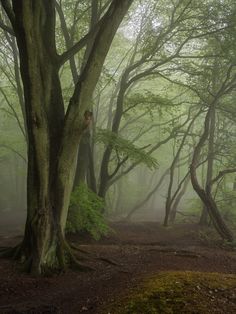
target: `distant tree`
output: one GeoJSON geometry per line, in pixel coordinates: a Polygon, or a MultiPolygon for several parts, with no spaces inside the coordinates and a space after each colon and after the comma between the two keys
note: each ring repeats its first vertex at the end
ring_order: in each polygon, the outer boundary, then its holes
{"type": "MultiPolygon", "coordinates": [[[[120,137],[126,131],[124,126],[122,130],[122,121],[125,115],[142,104],[147,106],[151,103],[155,103],[157,107],[162,105],[168,107],[170,104],[167,99],[161,97],[154,92],[147,93],[147,95],[141,92],[135,94],[135,89],[145,83],[150,83],[153,79],[160,78],[164,70],[169,69],[171,70],[174,63],[180,64],[182,60],[193,57],[194,59],[207,57],[211,58],[214,53],[206,53],[199,48],[195,49],[190,45],[196,42],[196,47],[200,40],[208,38],[216,33],[221,33],[224,29],[219,16],[212,20],[212,14],[208,7],[213,3],[207,3],[188,1],[180,0],[182,1],[173,1],[166,7],[163,1],[156,2],[152,1],[145,3],[140,2],[140,11],[146,15],[137,21],[136,38],[126,66],[125,66],[115,89],[115,96],[110,104],[113,109],[113,114],[110,114],[111,110],[109,110],[109,121],[108,125],[113,133],[120,137]],[[162,21],[157,27],[155,23],[158,18],[162,21]],[[132,103],[132,98],[135,99],[132,103]]],[[[130,159],[127,155],[117,158],[117,162],[114,162],[114,153],[120,154],[116,152],[111,141],[106,144],[101,162],[98,195],[105,198],[107,191],[111,185],[124,175],[128,174],[137,164],[131,165],[125,162],[130,159]],[[120,173],[120,168],[126,163],[129,166],[120,173]]],[[[163,139],[146,150],[146,155],[153,153],[177,134],[171,131],[172,137],[167,137],[166,141],[163,139]]],[[[218,8],[218,2],[213,8],[218,8]]],[[[175,73],[179,73],[177,69],[175,73]]]]}

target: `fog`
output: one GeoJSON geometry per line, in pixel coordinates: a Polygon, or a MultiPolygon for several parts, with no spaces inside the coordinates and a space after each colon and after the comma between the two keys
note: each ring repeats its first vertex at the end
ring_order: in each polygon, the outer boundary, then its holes
{"type": "Polygon", "coordinates": [[[96,314],[101,313],[124,314],[167,313],[236,313],[236,105],[236,0],[85,0],[56,1],[34,0],[0,0],[0,313],[96,314]]]}

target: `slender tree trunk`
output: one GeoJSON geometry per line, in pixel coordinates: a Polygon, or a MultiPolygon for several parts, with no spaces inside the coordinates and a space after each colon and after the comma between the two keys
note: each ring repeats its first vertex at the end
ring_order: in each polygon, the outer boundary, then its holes
{"type": "Polygon", "coordinates": [[[88,185],[91,190],[95,193],[97,194],[97,185],[95,173],[94,158],[93,152],[90,144],[89,147],[89,153],[88,151],[89,164],[87,178],[88,185]]]}
{"type": "Polygon", "coordinates": [[[88,129],[83,135],[80,142],[79,147],[78,155],[77,160],[77,165],[74,183],[74,187],[78,186],[81,183],[85,183],[87,177],[87,173],[89,164],[89,153],[90,145],[90,133],[88,129]]]}
{"type": "MultiPolygon", "coordinates": [[[[77,161],[77,165],[74,184],[74,188],[80,184],[81,182],[85,183],[87,177],[88,185],[95,193],[96,189],[96,181],[95,177],[93,159],[90,141],[91,134],[88,129],[82,136],[79,146],[77,161]]],[[[56,8],[59,15],[60,20],[63,34],[65,40],[66,48],[69,49],[74,45],[74,41],[68,29],[64,15],[62,9],[60,5],[56,3],[56,8]]],[[[98,21],[98,0],[92,0],[92,8],[90,26],[91,30],[98,21]]],[[[78,82],[79,77],[74,55],[69,59],[70,68],[74,85],[78,82]]],[[[95,34],[88,42],[84,55],[82,64],[82,68],[84,68],[87,62],[93,45],[94,39],[95,34]]],[[[72,26],[75,27],[75,25],[72,26]]]]}
{"type": "MultiPolygon", "coordinates": [[[[106,148],[102,159],[100,173],[100,185],[98,195],[101,197],[105,198],[106,193],[109,186],[110,175],[109,174],[108,169],[109,163],[113,148],[112,145],[108,145],[106,148]]],[[[115,115],[113,119],[112,130],[114,133],[118,134],[118,132],[123,112],[123,105],[124,97],[126,90],[126,83],[127,75],[128,74],[124,73],[121,80],[120,88],[119,93],[117,99],[116,110],[115,115]]]]}
{"type": "MultiPolygon", "coordinates": [[[[209,131],[208,148],[207,170],[206,179],[206,187],[209,185],[212,179],[213,175],[214,155],[214,147],[215,127],[215,123],[216,115],[215,104],[212,108],[211,112],[210,121],[210,127],[209,131]]],[[[203,204],[203,208],[199,224],[202,226],[207,226],[208,224],[208,212],[205,206],[205,204],[203,204]]]]}
{"type": "Polygon", "coordinates": [[[199,184],[196,171],[199,158],[200,154],[205,142],[209,136],[209,132],[211,115],[211,110],[213,110],[215,100],[210,104],[205,120],[204,127],[204,131],[197,145],[194,150],[193,157],[190,167],[191,181],[194,189],[197,193],[200,198],[205,205],[207,209],[213,224],[221,237],[229,241],[233,241],[233,236],[231,232],[226,225],[222,218],[215,202],[211,195],[211,184],[207,185],[205,191],[199,184]]]}
{"type": "Polygon", "coordinates": [[[174,200],[172,196],[172,189],[174,181],[174,171],[175,173],[176,164],[178,161],[183,148],[187,137],[189,135],[189,131],[191,130],[196,119],[200,114],[201,112],[199,111],[192,119],[189,124],[184,134],[180,144],[170,167],[170,180],[168,188],[166,203],[165,214],[164,222],[164,226],[168,226],[170,211],[171,213],[171,208],[174,200]]]}
{"type": "Polygon", "coordinates": [[[186,191],[190,180],[190,176],[187,177],[189,178],[186,178],[182,188],[181,190],[175,199],[175,200],[171,209],[170,216],[170,222],[173,223],[174,223],[175,220],[178,207],[179,204],[186,191]]]}
{"type": "Polygon", "coordinates": [[[168,173],[169,173],[170,169],[168,168],[162,175],[158,181],[156,185],[147,195],[144,199],[143,201],[142,201],[138,204],[133,207],[128,214],[125,219],[128,220],[130,220],[134,213],[140,209],[158,190],[162,184],[164,180],[168,173]]]}

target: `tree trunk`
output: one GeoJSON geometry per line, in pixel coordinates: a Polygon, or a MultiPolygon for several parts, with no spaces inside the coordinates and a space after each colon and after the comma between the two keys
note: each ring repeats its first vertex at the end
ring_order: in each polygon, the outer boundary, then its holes
{"type": "Polygon", "coordinates": [[[201,112],[199,111],[192,119],[189,124],[185,132],[178,148],[171,165],[170,168],[170,180],[168,188],[166,203],[165,214],[164,222],[164,226],[167,227],[169,222],[169,217],[174,199],[172,196],[172,189],[174,181],[174,174],[176,166],[176,164],[178,161],[183,148],[185,144],[186,138],[188,137],[189,133],[190,129],[191,130],[196,119],[200,114],[201,112]]]}
{"type": "Polygon", "coordinates": [[[190,180],[190,176],[187,177],[189,178],[186,178],[183,186],[181,190],[175,199],[175,200],[172,207],[170,214],[170,222],[173,223],[174,223],[175,220],[178,207],[179,204],[186,191],[190,180]]]}
{"type": "Polygon", "coordinates": [[[93,92],[100,75],[105,58],[117,29],[132,1],[131,0],[113,1],[103,18],[86,65],[84,66],[65,115],[59,76],[59,68],[73,52],[67,51],[66,55],[58,56],[55,41],[55,1],[37,0],[12,0],[13,7],[6,10],[15,32],[20,56],[20,67],[24,90],[24,94],[28,135],[28,166],[27,189],[27,219],[23,241],[16,253],[26,264],[29,271],[36,274],[40,274],[49,270],[64,269],[67,263],[76,261],[65,239],[64,233],[70,198],[74,177],[78,145],[85,126],[83,122],[84,113],[91,101],[93,92]]]}
{"type": "MultiPolygon", "coordinates": [[[[109,164],[111,155],[112,154],[113,148],[111,144],[109,144],[105,149],[102,160],[101,164],[100,175],[100,185],[98,195],[103,198],[105,198],[106,193],[108,188],[109,188],[109,181],[111,178],[110,174],[109,176],[108,168],[109,164]]],[[[116,106],[116,111],[113,120],[112,127],[112,131],[116,134],[118,134],[120,124],[123,112],[123,106],[124,98],[126,90],[126,85],[127,75],[128,74],[124,73],[121,80],[119,93],[118,94],[116,106]]]]}
{"type": "Polygon", "coordinates": [[[194,150],[193,157],[190,167],[191,181],[194,189],[197,193],[200,198],[205,205],[207,209],[214,226],[222,238],[232,242],[233,238],[233,235],[224,222],[222,218],[215,202],[211,195],[211,184],[207,185],[205,191],[199,184],[196,171],[199,158],[200,154],[205,142],[209,136],[209,132],[211,116],[211,111],[214,110],[214,105],[215,99],[209,106],[209,108],[205,120],[204,127],[204,131],[197,145],[194,150]]]}
{"type": "MultiPolygon", "coordinates": [[[[208,146],[207,172],[206,179],[206,187],[209,185],[212,179],[213,175],[214,154],[214,145],[215,129],[215,125],[216,115],[215,104],[212,108],[211,112],[210,123],[209,135],[208,146]]],[[[199,224],[202,226],[207,226],[208,224],[208,212],[205,206],[205,204],[203,204],[203,208],[199,224]]]]}
{"type": "MultiPolygon", "coordinates": [[[[35,1],[33,6],[30,1],[13,1],[13,7],[15,15],[15,30],[20,56],[21,75],[24,87],[25,104],[28,135],[28,167],[27,190],[27,219],[24,238],[20,251],[21,258],[25,260],[30,271],[39,274],[50,268],[58,268],[62,266],[62,249],[64,245],[64,232],[61,222],[61,210],[56,210],[59,203],[64,203],[64,195],[58,193],[57,171],[58,157],[64,117],[64,108],[58,72],[59,68],[55,64],[56,50],[54,36],[55,13],[52,2],[35,1]],[[51,15],[50,19],[40,19],[40,15],[45,16],[46,12],[51,15]]],[[[64,190],[67,183],[65,179],[64,182],[59,183],[64,190]]]]}
{"type": "Polygon", "coordinates": [[[133,207],[127,215],[125,219],[129,221],[135,212],[139,210],[158,190],[162,184],[167,174],[169,173],[170,169],[168,168],[162,175],[155,186],[147,195],[144,199],[143,201],[142,201],[138,204],[133,207]]]}
{"type": "Polygon", "coordinates": [[[80,142],[79,147],[78,155],[77,160],[77,166],[74,183],[74,187],[78,186],[81,183],[85,183],[87,175],[89,164],[89,156],[90,150],[89,152],[90,146],[90,133],[88,129],[83,135],[80,142]]]}
{"type": "Polygon", "coordinates": [[[87,176],[88,187],[95,193],[97,194],[97,185],[95,173],[94,158],[92,148],[90,144],[89,147],[89,153],[88,151],[89,164],[87,176]]]}

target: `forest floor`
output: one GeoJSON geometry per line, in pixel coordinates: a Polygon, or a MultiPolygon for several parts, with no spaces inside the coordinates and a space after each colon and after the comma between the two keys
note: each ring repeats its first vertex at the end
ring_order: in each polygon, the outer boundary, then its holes
{"type": "MultiPolygon", "coordinates": [[[[236,276],[223,274],[236,274],[236,251],[226,246],[222,242],[214,233],[201,229],[195,225],[181,224],[166,228],[156,223],[145,222],[141,223],[114,223],[110,226],[114,231],[108,236],[98,241],[77,235],[70,235],[69,240],[78,245],[80,249],[88,253],[77,253],[83,263],[93,267],[94,271],[83,273],[69,270],[66,273],[45,278],[36,278],[20,272],[17,264],[5,259],[0,259],[0,314],[19,313],[35,314],[44,313],[63,313],[67,314],[82,313],[111,313],[136,313],[140,314],[153,313],[236,313],[236,276]],[[194,276],[192,287],[187,290],[192,294],[199,290],[209,304],[203,311],[193,307],[196,302],[191,297],[192,310],[153,311],[140,308],[126,311],[122,309],[122,300],[139,289],[143,282],[162,275],[174,273],[171,279],[175,285],[196,272],[210,273],[220,273],[224,276],[220,279],[216,279],[214,288],[209,284],[198,281],[194,276]],[[231,281],[231,286],[217,287],[222,282],[231,281]]],[[[21,240],[21,236],[4,233],[4,229],[1,229],[0,238],[0,246],[14,245],[21,240]]],[[[169,295],[163,297],[170,302],[172,290],[168,288],[169,295]]],[[[189,283],[183,283],[188,288],[189,283]]],[[[214,276],[210,280],[215,281],[214,276]]]]}

